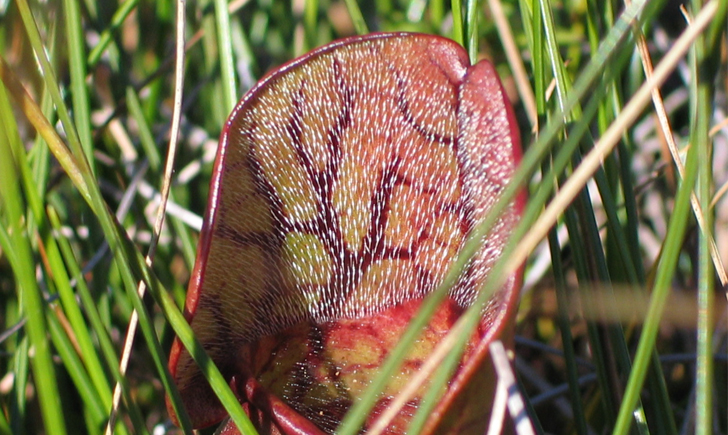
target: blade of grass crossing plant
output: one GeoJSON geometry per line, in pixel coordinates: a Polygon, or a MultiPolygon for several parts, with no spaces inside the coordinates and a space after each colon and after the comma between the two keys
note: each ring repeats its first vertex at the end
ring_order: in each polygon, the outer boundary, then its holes
{"type": "MultiPolygon", "coordinates": [[[[433,373],[439,377],[444,377],[446,382],[452,378],[453,373],[449,373],[447,367],[450,367],[448,360],[454,358],[458,361],[461,355],[456,352],[443,351],[443,343],[440,343],[430,354],[424,364],[420,365],[418,373],[409,380],[409,385],[403,390],[388,404],[386,412],[379,415],[375,425],[369,427],[368,433],[372,435],[378,435],[382,433],[405,405],[416,395],[416,391],[433,373]]],[[[428,393],[434,402],[429,405],[427,396],[423,397],[417,414],[410,423],[408,433],[419,433],[429,417],[429,412],[420,412],[423,406],[429,409],[436,403],[435,399],[445,390],[432,388],[433,382],[437,384],[440,380],[434,379],[429,383],[428,393]]]]}
{"type": "MultiPolygon", "coordinates": [[[[457,333],[458,339],[453,340],[455,344],[453,347],[463,346],[472,329],[477,322],[478,317],[483,305],[497,288],[502,284],[498,279],[492,277],[499,277],[498,273],[502,273],[505,267],[509,253],[513,250],[513,242],[511,242],[504,251],[500,262],[497,263],[493,270],[491,278],[493,282],[489,280],[475,303],[462,317],[458,324],[458,328],[462,327],[464,333],[457,333]]],[[[527,207],[531,209],[530,217],[522,220],[512,236],[512,240],[518,240],[523,235],[537,215],[540,207],[535,207],[533,201],[527,207]]],[[[469,239],[468,243],[477,245],[482,236],[479,232],[482,228],[478,227],[469,239]]],[[[469,246],[467,243],[462,258],[468,258],[469,246]]],[[[491,217],[498,216],[498,205],[496,205],[493,210],[491,217]]],[[[512,183],[505,189],[517,189],[517,183],[512,183]]],[[[439,366],[443,372],[447,372],[448,368],[443,365],[439,366]]],[[[452,268],[450,272],[460,270],[457,264],[452,268]]],[[[485,221],[483,227],[487,228],[488,220],[485,221]]],[[[572,150],[576,145],[576,141],[573,141],[572,150]]],[[[527,209],[525,215],[530,215],[527,209]]],[[[569,157],[561,160],[565,162],[569,157]]],[[[514,176],[515,181],[520,179],[514,176]]],[[[503,196],[507,197],[508,193],[503,196]]],[[[433,389],[438,387],[432,386],[433,389]]],[[[422,315],[421,311],[418,315],[422,315]]],[[[439,347],[444,345],[444,342],[439,347]]]]}
{"type": "MultiPolygon", "coordinates": [[[[164,292],[158,282],[149,275],[149,270],[140,271],[148,285],[149,291],[154,297],[160,308],[177,335],[201,369],[202,373],[208,381],[216,395],[240,430],[243,435],[256,435],[255,429],[240,405],[237,398],[218,369],[204,350],[201,344],[193,332],[189,324],[180,311],[175,302],[168,293],[164,292]]],[[[175,387],[173,396],[170,392],[172,401],[177,401],[180,410],[184,409],[175,387]]]]}
{"type": "Polygon", "coordinates": [[[407,430],[407,434],[415,435],[421,433],[439,399],[445,390],[446,383],[451,379],[460,360],[464,349],[464,341],[462,346],[457,346],[448,352],[440,367],[434,373],[427,392],[423,397],[418,409],[407,430]]]}
{"type": "Polygon", "coordinates": [[[43,300],[35,278],[35,269],[30,241],[30,235],[26,233],[27,218],[24,214],[24,203],[17,181],[16,160],[20,156],[15,156],[9,143],[11,139],[6,132],[16,128],[4,88],[0,86],[0,129],[3,133],[0,137],[0,156],[0,173],[4,179],[0,183],[0,197],[2,201],[5,219],[0,225],[5,225],[16,261],[11,265],[17,285],[18,299],[22,301],[25,315],[27,319],[26,328],[34,353],[31,363],[33,370],[35,388],[38,394],[43,421],[47,430],[53,429],[57,433],[62,435],[66,433],[66,429],[62,411],[58,399],[58,391],[54,368],[51,358],[51,350],[46,337],[45,309],[43,300]]]}
{"type": "Polygon", "coordinates": [[[230,19],[226,0],[215,0],[215,12],[217,32],[218,51],[218,55],[221,71],[221,76],[223,92],[223,104],[224,112],[228,112],[232,110],[237,100],[237,95],[235,79],[235,73],[233,64],[234,60],[231,40],[230,19]]]}
{"type": "MultiPolygon", "coordinates": [[[[710,123],[712,116],[713,91],[712,87],[717,71],[710,66],[714,63],[708,59],[711,55],[720,55],[718,50],[713,54],[706,52],[705,38],[698,37],[693,45],[690,54],[691,73],[693,78],[691,82],[691,132],[690,136],[692,147],[697,148],[698,163],[697,172],[697,195],[704,214],[705,224],[699,232],[698,255],[698,308],[696,386],[696,405],[695,430],[697,434],[710,434],[713,429],[713,347],[712,338],[714,309],[713,304],[713,281],[714,273],[710,256],[710,242],[712,238],[712,212],[710,206],[712,183],[712,148],[709,136],[710,123]]],[[[693,0],[691,4],[694,11],[700,10],[703,2],[693,0]]]]}
{"type": "Polygon", "coordinates": [[[95,172],[93,153],[93,143],[91,133],[89,99],[86,84],[86,65],[84,51],[84,43],[79,5],[76,0],[64,0],[63,4],[68,52],[68,60],[70,71],[72,104],[75,124],[81,144],[84,150],[92,172],[95,172]]]}
{"type": "MultiPolygon", "coordinates": [[[[424,299],[422,305],[417,314],[410,322],[406,330],[395,347],[386,358],[377,375],[359,401],[353,404],[351,408],[344,418],[337,432],[338,435],[353,435],[359,432],[360,428],[375,402],[377,397],[389,381],[392,374],[400,365],[410,346],[417,338],[421,331],[440,303],[447,296],[447,290],[453,285],[459,274],[453,272],[462,269],[461,261],[457,261],[451,267],[442,284],[424,299]]],[[[463,256],[462,254],[467,248],[467,241],[458,259],[463,256]]]]}
{"type": "MultiPolygon", "coordinates": [[[[166,391],[172,395],[178,394],[165,363],[165,354],[160,344],[153,328],[153,324],[146,309],[137,291],[136,280],[131,273],[127,273],[123,270],[120,270],[128,298],[132,301],[132,304],[138,315],[138,323],[146,342],[149,347],[149,353],[152,358],[155,368],[166,391]]],[[[128,241],[122,241],[123,256],[130,258],[134,258],[139,253],[134,248],[129,246],[128,241]]],[[[191,431],[191,425],[186,413],[180,419],[180,426],[186,431],[191,431]]],[[[141,263],[132,264],[133,267],[141,263]]]]}
{"type": "MultiPolygon", "coordinates": [[[[536,215],[526,216],[527,211],[514,230],[503,250],[500,257],[491,270],[483,286],[479,292],[476,299],[460,318],[441,345],[448,341],[451,335],[456,334],[458,339],[453,340],[453,347],[463,346],[477,324],[477,320],[490,297],[503,285],[506,276],[513,271],[513,265],[521,263],[522,259],[512,259],[517,244],[529,230],[532,221],[536,219],[536,215]]],[[[481,228],[478,226],[473,233],[477,236],[481,228]]],[[[482,240],[478,237],[471,237],[468,241],[482,240]]],[[[481,227],[491,223],[486,220],[481,227]]],[[[509,183],[509,187],[519,183],[509,183]]]]}

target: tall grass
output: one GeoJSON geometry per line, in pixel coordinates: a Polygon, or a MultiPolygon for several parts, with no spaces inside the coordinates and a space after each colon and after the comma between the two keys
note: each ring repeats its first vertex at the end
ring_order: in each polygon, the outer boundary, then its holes
{"type": "MultiPolygon", "coordinates": [[[[234,102],[267,71],[332,39],[369,31],[415,31],[449,36],[465,46],[472,59],[489,58],[496,66],[516,107],[526,153],[509,195],[524,185],[531,193],[525,216],[484,294],[498,286],[498,276],[526,260],[526,279],[517,326],[515,364],[535,427],[547,433],[728,434],[728,367],[725,269],[720,260],[728,255],[728,202],[723,198],[728,179],[728,59],[726,44],[727,1],[694,1],[683,5],[668,1],[596,2],[532,0],[475,2],[412,1],[205,1],[185,3],[182,15],[173,1],[76,2],[69,0],[42,3],[0,2],[0,423],[0,433],[103,434],[113,414],[116,434],[172,432],[164,402],[166,394],[179,404],[166,367],[166,353],[176,333],[190,349],[199,345],[180,314],[190,273],[218,135],[234,102]],[[157,243],[155,227],[167,160],[173,167],[167,217],[157,243]],[[175,95],[175,44],[185,35],[184,82],[175,95]],[[127,353],[123,342],[136,316],[139,331],[127,353]],[[175,96],[180,97],[180,134],[174,133],[175,96]],[[120,408],[112,413],[115,387],[120,394],[120,408]],[[179,141],[172,161],[169,144],[179,141]],[[128,358],[128,368],[119,370],[120,360],[128,358]]],[[[247,434],[250,427],[224,380],[203,353],[196,352],[212,385],[247,434]]],[[[347,421],[341,433],[356,433],[358,420],[368,409],[365,401],[347,421]]]]}

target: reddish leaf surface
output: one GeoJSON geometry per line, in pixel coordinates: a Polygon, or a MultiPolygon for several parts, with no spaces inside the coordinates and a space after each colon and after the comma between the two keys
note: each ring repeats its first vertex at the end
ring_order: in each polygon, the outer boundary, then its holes
{"type": "MultiPolygon", "coordinates": [[[[353,402],[363,392],[427,294],[438,285],[471,229],[485,217],[507,183],[521,155],[517,124],[493,66],[485,60],[471,67],[463,49],[452,41],[434,36],[398,33],[351,38],[325,46],[270,73],[242,99],[229,118],[220,142],[198,254],[186,301],[187,318],[209,354],[234,385],[240,399],[261,433],[332,433],[353,402]]],[[[509,339],[521,276],[512,276],[490,302],[455,375],[427,426],[426,433],[483,434],[494,389],[493,372],[487,357],[487,346],[494,337],[509,339]]],[[[390,382],[367,422],[364,431],[390,403],[473,299],[499,254],[521,211],[523,198],[519,198],[499,221],[410,352],[400,372],[390,382]]],[[[219,422],[226,414],[186,350],[175,340],[169,364],[194,425],[202,427],[219,422]]],[[[404,433],[426,387],[426,383],[387,428],[389,433],[404,433]]]]}

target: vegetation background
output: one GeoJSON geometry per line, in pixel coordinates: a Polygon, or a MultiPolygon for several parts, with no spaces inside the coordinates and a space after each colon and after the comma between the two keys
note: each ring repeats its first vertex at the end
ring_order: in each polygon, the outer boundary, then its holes
{"type": "MultiPolygon", "coordinates": [[[[181,2],[185,15],[172,0],[0,1],[0,434],[98,434],[107,430],[115,382],[120,381],[123,400],[114,427],[116,433],[173,433],[163,401],[170,380],[164,364],[175,331],[194,347],[180,314],[207,194],[217,139],[233,103],[268,70],[334,39],[368,31],[413,31],[446,35],[466,45],[472,58],[494,61],[517,111],[526,154],[518,181],[529,188],[531,199],[511,255],[528,255],[525,283],[517,325],[515,366],[536,432],[567,434],[728,434],[728,381],[725,261],[728,256],[728,94],[728,50],[726,40],[727,1],[490,0],[486,3],[433,0],[262,0],[181,2]],[[154,228],[173,121],[175,94],[175,47],[179,22],[184,24],[185,55],[179,143],[174,160],[168,218],[157,243],[154,228]],[[118,367],[134,308],[140,321],[125,375],[118,367]],[[653,66],[663,61],[659,91],[649,87],[653,66]],[[147,281],[147,296],[137,297],[138,281],[147,281]],[[146,267],[142,256],[152,251],[153,266],[146,267]]],[[[211,382],[222,382],[210,368],[211,382]]]]}

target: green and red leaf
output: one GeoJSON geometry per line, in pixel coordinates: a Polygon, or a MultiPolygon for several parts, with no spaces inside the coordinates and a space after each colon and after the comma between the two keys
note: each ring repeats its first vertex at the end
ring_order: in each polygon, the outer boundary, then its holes
{"type": "MultiPolygon", "coordinates": [[[[198,255],[187,298],[185,314],[206,350],[235,387],[243,404],[261,433],[333,433],[352,403],[358,399],[421,305],[422,299],[439,285],[470,231],[490,212],[520,159],[520,141],[514,115],[493,66],[485,60],[471,66],[463,49],[450,40],[429,35],[397,33],[351,38],[325,46],[270,73],[242,99],[230,117],[221,138],[198,255]]],[[[495,385],[486,347],[496,337],[509,337],[521,276],[513,276],[491,300],[456,372],[426,428],[427,433],[483,434],[495,385]]],[[[501,217],[409,353],[399,373],[390,382],[365,425],[364,432],[412,376],[476,296],[522,211],[522,197],[501,217]]],[[[205,427],[221,420],[226,414],[187,351],[176,341],[171,352],[170,367],[194,424],[205,427]]],[[[387,433],[404,433],[427,385],[414,397],[390,424],[387,433]]]]}

